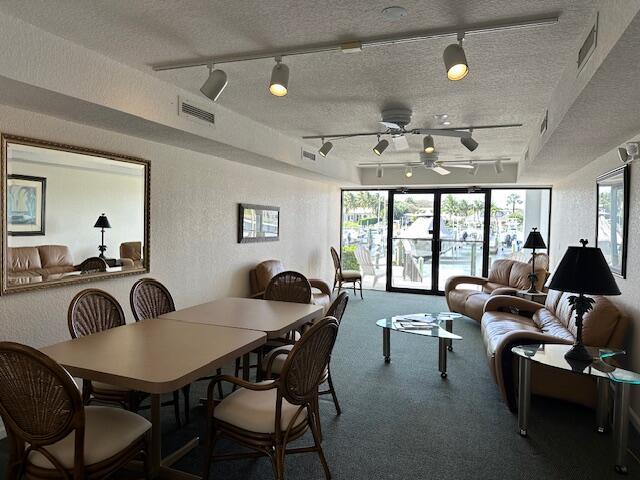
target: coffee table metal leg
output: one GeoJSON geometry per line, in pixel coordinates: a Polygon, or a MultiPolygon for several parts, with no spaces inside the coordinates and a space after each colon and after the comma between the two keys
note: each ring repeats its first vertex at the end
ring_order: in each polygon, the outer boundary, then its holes
{"type": "MultiPolygon", "coordinates": [[[[448,332],[453,333],[453,320],[448,318],[445,322],[445,328],[448,332]]],[[[447,348],[449,352],[453,351],[453,343],[451,339],[447,339],[447,348]]]]}
{"type": "Polygon", "coordinates": [[[597,378],[598,401],[597,404],[597,433],[604,433],[608,428],[609,399],[609,381],[602,377],[597,378]]]}
{"type": "Polygon", "coordinates": [[[439,370],[442,378],[447,378],[447,355],[448,345],[447,339],[439,338],[439,370]]]}
{"type": "Polygon", "coordinates": [[[519,357],[519,379],[518,402],[518,412],[519,434],[522,436],[527,436],[528,425],[530,409],[530,371],[531,365],[529,360],[523,357],[519,357]]]}
{"type": "Polygon", "coordinates": [[[383,328],[383,354],[385,363],[390,363],[391,359],[390,358],[390,337],[391,329],[389,328],[383,328]]]}
{"type": "Polygon", "coordinates": [[[629,384],[614,382],[615,391],[614,414],[614,431],[616,450],[615,468],[616,472],[623,474],[627,474],[626,458],[626,454],[628,438],[629,410],[629,384]]]}

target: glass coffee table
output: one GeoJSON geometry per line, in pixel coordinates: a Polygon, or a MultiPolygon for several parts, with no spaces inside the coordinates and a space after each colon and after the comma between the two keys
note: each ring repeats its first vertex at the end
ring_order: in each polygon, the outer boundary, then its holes
{"type": "Polygon", "coordinates": [[[439,349],[438,368],[442,378],[447,378],[447,351],[453,351],[452,340],[462,340],[463,337],[453,334],[453,321],[462,317],[460,314],[449,312],[440,312],[438,313],[423,313],[399,315],[388,318],[378,320],[375,324],[383,329],[383,354],[385,363],[390,363],[391,357],[390,334],[392,330],[400,332],[429,337],[438,338],[439,344],[439,349]]]}
{"type": "Polygon", "coordinates": [[[598,390],[597,421],[597,430],[600,434],[606,430],[608,421],[609,385],[613,386],[615,392],[613,421],[616,457],[615,462],[615,469],[618,473],[627,474],[626,455],[628,436],[630,389],[630,385],[640,385],[640,374],[618,368],[606,362],[607,358],[626,353],[621,350],[602,349],[593,347],[587,347],[593,358],[592,362],[569,361],[563,356],[573,346],[569,345],[547,344],[535,344],[515,347],[510,351],[519,358],[518,419],[520,436],[527,436],[530,407],[531,369],[531,362],[570,372],[580,375],[586,375],[596,378],[598,390]]]}

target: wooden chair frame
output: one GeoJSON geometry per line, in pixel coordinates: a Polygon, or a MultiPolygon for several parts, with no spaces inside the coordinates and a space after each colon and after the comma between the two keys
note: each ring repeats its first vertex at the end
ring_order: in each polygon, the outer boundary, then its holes
{"type": "MultiPolygon", "coordinates": [[[[31,347],[11,342],[0,342],[0,357],[3,353],[21,357],[47,371],[62,389],[69,403],[69,411],[59,412],[60,416],[67,416],[66,421],[57,428],[44,434],[34,435],[24,430],[15,420],[0,398],[0,415],[5,425],[9,441],[9,461],[7,467],[7,479],[18,480],[24,475],[30,479],[49,479],[80,480],[105,478],[135,459],[142,456],[145,468],[145,476],[149,478],[151,467],[148,451],[151,430],[117,454],[101,462],[88,466],[84,464],[85,411],[82,399],[73,378],[59,365],[46,355],[31,347]],[[61,440],[70,434],[74,434],[74,469],[68,469],[61,465],[59,461],[44,448],[61,440]],[[33,465],[28,462],[28,456],[33,451],[37,451],[53,464],[53,468],[47,469],[33,465]]],[[[27,414],[36,412],[21,412],[27,414]]]]}
{"type": "Polygon", "coordinates": [[[334,282],[333,286],[332,291],[338,286],[338,294],[341,291],[343,284],[352,284],[354,296],[356,295],[356,285],[359,284],[359,290],[361,298],[363,300],[362,285],[362,274],[358,277],[352,279],[348,278],[346,280],[343,276],[340,256],[334,247],[330,248],[335,270],[334,282]]]}

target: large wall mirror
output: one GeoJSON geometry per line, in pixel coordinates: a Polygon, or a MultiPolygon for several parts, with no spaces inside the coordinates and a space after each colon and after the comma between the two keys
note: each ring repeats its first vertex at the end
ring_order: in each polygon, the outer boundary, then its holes
{"type": "Polygon", "coordinates": [[[613,273],[626,279],[626,266],[629,210],[629,164],[597,177],[597,184],[596,245],[602,250],[603,254],[613,273]]]}
{"type": "Polygon", "coordinates": [[[149,162],[141,159],[10,135],[2,135],[2,231],[2,294],[76,282],[100,279],[105,277],[149,272],[149,162]]]}

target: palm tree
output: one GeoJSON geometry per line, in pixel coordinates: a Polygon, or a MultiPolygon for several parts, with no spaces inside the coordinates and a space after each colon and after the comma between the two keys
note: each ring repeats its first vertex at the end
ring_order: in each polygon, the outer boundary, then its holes
{"type": "Polygon", "coordinates": [[[516,193],[512,193],[507,196],[506,200],[507,206],[511,206],[512,210],[512,213],[514,213],[517,205],[524,203],[521,199],[520,195],[516,193]]]}

